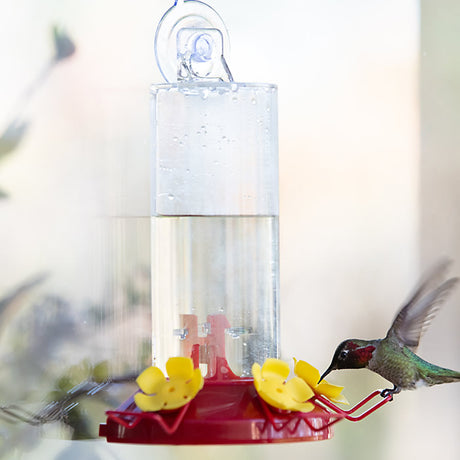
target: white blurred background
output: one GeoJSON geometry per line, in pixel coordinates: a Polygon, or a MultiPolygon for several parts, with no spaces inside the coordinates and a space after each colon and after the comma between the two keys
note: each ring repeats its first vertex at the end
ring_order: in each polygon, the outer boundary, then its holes
{"type": "MultiPolygon", "coordinates": [[[[337,344],[347,337],[372,338],[384,336],[397,310],[423,271],[444,255],[455,260],[452,274],[460,274],[460,49],[460,4],[454,0],[347,0],[239,1],[209,0],[225,21],[231,38],[231,55],[227,58],[235,80],[277,83],[279,90],[281,295],[281,346],[283,358],[300,357],[324,370],[337,344]]],[[[7,296],[20,284],[43,273],[47,276],[23,302],[1,312],[0,345],[5,364],[0,378],[7,379],[18,365],[12,344],[36,307],[34,296],[53,293],[70,300],[71,317],[108,295],[91,262],[100,247],[94,217],[121,210],[136,216],[148,215],[148,178],[144,163],[149,133],[148,86],[163,81],[154,61],[153,40],[156,25],[172,0],[137,1],[3,0],[0,6],[0,133],[16,118],[29,121],[27,130],[16,147],[0,157],[0,254],[1,258],[0,297],[7,296]],[[27,92],[53,54],[50,30],[56,24],[63,27],[76,44],[76,54],[58,63],[29,95],[27,92]]],[[[453,384],[403,393],[395,401],[360,423],[340,422],[331,441],[268,446],[198,447],[144,447],[107,445],[104,441],[60,441],[17,432],[15,439],[9,438],[8,424],[0,427],[0,443],[11,445],[5,458],[84,459],[135,459],[141,455],[162,458],[274,459],[279,457],[328,459],[459,458],[460,386],[453,384]]],[[[115,305],[136,307],[136,315],[113,313],[113,324],[131,317],[129,327],[148,337],[139,296],[149,277],[133,260],[149,259],[148,234],[141,220],[131,228],[117,224],[112,245],[131,232],[138,237],[122,254],[123,273],[112,273],[110,295],[115,305]],[[129,302],[116,288],[127,283],[135,284],[137,296],[129,302]]],[[[418,354],[433,363],[460,370],[460,296],[457,292],[441,311],[424,338],[418,354]]],[[[330,380],[345,385],[346,396],[353,402],[388,383],[367,371],[344,371],[332,374],[330,380]]],[[[83,357],[87,351],[107,359],[114,346],[101,326],[100,336],[77,346],[83,357]]],[[[75,346],[59,345],[59,352],[43,350],[54,375],[75,346]]],[[[4,380],[0,400],[3,404],[23,394],[4,380]]],[[[133,354],[127,328],[117,333],[127,359],[133,354]]],[[[17,387],[38,386],[33,373],[17,387]]],[[[84,316],[76,316],[80,328],[86,328],[84,316]]],[[[113,266],[113,260],[103,260],[102,265],[113,266]]]]}

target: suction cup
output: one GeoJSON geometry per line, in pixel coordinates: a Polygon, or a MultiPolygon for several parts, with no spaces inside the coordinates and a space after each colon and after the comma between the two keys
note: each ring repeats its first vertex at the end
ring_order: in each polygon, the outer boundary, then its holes
{"type": "Polygon", "coordinates": [[[198,73],[198,77],[207,76],[212,73],[212,61],[217,52],[219,65],[223,65],[224,70],[229,74],[223,55],[229,53],[229,39],[227,30],[223,21],[217,12],[208,5],[202,2],[193,0],[176,0],[175,5],[166,12],[160,21],[156,31],[155,40],[155,53],[158,66],[166,82],[176,82],[183,72],[184,63],[181,49],[186,49],[188,58],[192,62],[192,66],[185,62],[185,67],[193,67],[192,72],[198,73]],[[181,38],[182,44],[178,42],[178,34],[181,38]],[[185,37],[188,30],[190,35],[185,37]]]}

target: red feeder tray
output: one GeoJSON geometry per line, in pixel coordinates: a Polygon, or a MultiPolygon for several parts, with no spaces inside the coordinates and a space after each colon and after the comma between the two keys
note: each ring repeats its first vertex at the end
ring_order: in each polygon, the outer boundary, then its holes
{"type": "Polygon", "coordinates": [[[136,406],[133,396],[116,410],[106,412],[108,417],[105,424],[101,424],[99,434],[110,442],[145,444],[231,444],[272,443],[302,441],[314,441],[332,438],[332,425],[345,418],[352,421],[361,420],[392,399],[391,394],[359,416],[354,416],[355,411],[363,406],[380,393],[378,389],[350,410],[344,411],[319,394],[311,400],[316,407],[309,413],[280,411],[269,406],[257,395],[252,378],[240,378],[233,373],[226,360],[224,334],[229,325],[224,315],[209,315],[210,332],[206,338],[198,337],[196,315],[182,315],[182,325],[188,332],[182,344],[182,355],[192,357],[196,368],[199,364],[200,347],[206,347],[208,371],[203,388],[192,401],[176,411],[143,412],[136,406]]]}
{"type": "Polygon", "coordinates": [[[334,415],[319,407],[307,414],[297,413],[276,413],[271,411],[258,396],[255,390],[252,379],[242,379],[238,381],[218,382],[206,382],[203,388],[192,401],[177,411],[169,413],[157,413],[141,412],[136,406],[132,398],[115,411],[108,411],[107,424],[100,426],[100,435],[106,437],[109,442],[169,444],[237,444],[316,440],[327,439],[333,435],[330,426],[332,421],[342,418],[342,415],[334,415]]]}
{"type": "Polygon", "coordinates": [[[339,408],[322,396],[314,397],[315,409],[309,413],[277,411],[270,407],[258,396],[251,379],[240,379],[225,382],[208,381],[192,401],[177,411],[156,413],[139,411],[132,397],[115,411],[107,411],[107,423],[100,425],[100,436],[106,437],[109,442],[148,444],[233,444],[268,443],[323,440],[333,437],[332,425],[345,418],[351,421],[361,420],[391,400],[392,396],[388,396],[359,416],[351,415],[381,392],[377,390],[347,412],[339,408]]]}

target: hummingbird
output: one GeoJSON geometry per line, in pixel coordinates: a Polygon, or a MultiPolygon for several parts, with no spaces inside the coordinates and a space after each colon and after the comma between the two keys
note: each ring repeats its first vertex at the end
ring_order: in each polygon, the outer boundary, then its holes
{"type": "Polygon", "coordinates": [[[449,265],[449,261],[443,261],[424,277],[407,301],[397,314],[385,338],[372,340],[348,339],[339,344],[335,351],[331,364],[321,376],[320,381],[324,379],[331,371],[339,369],[348,369],[367,368],[380,375],[393,384],[393,388],[384,389],[381,393],[382,397],[398,393],[402,390],[412,390],[422,386],[431,386],[444,383],[460,381],[460,372],[448,369],[429,363],[415,354],[421,337],[426,330],[439,309],[460,279],[456,277],[441,282],[449,265]]]}

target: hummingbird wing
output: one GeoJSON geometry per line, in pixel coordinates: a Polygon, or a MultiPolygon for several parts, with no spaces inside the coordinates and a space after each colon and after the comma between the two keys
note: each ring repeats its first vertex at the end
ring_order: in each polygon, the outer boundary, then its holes
{"type": "Polygon", "coordinates": [[[459,278],[451,278],[439,284],[440,280],[445,273],[451,261],[443,261],[425,276],[414,292],[396,316],[388,332],[387,337],[393,335],[401,343],[415,352],[419,344],[420,339],[432,321],[441,306],[453,289],[459,280],[459,278]]]}

